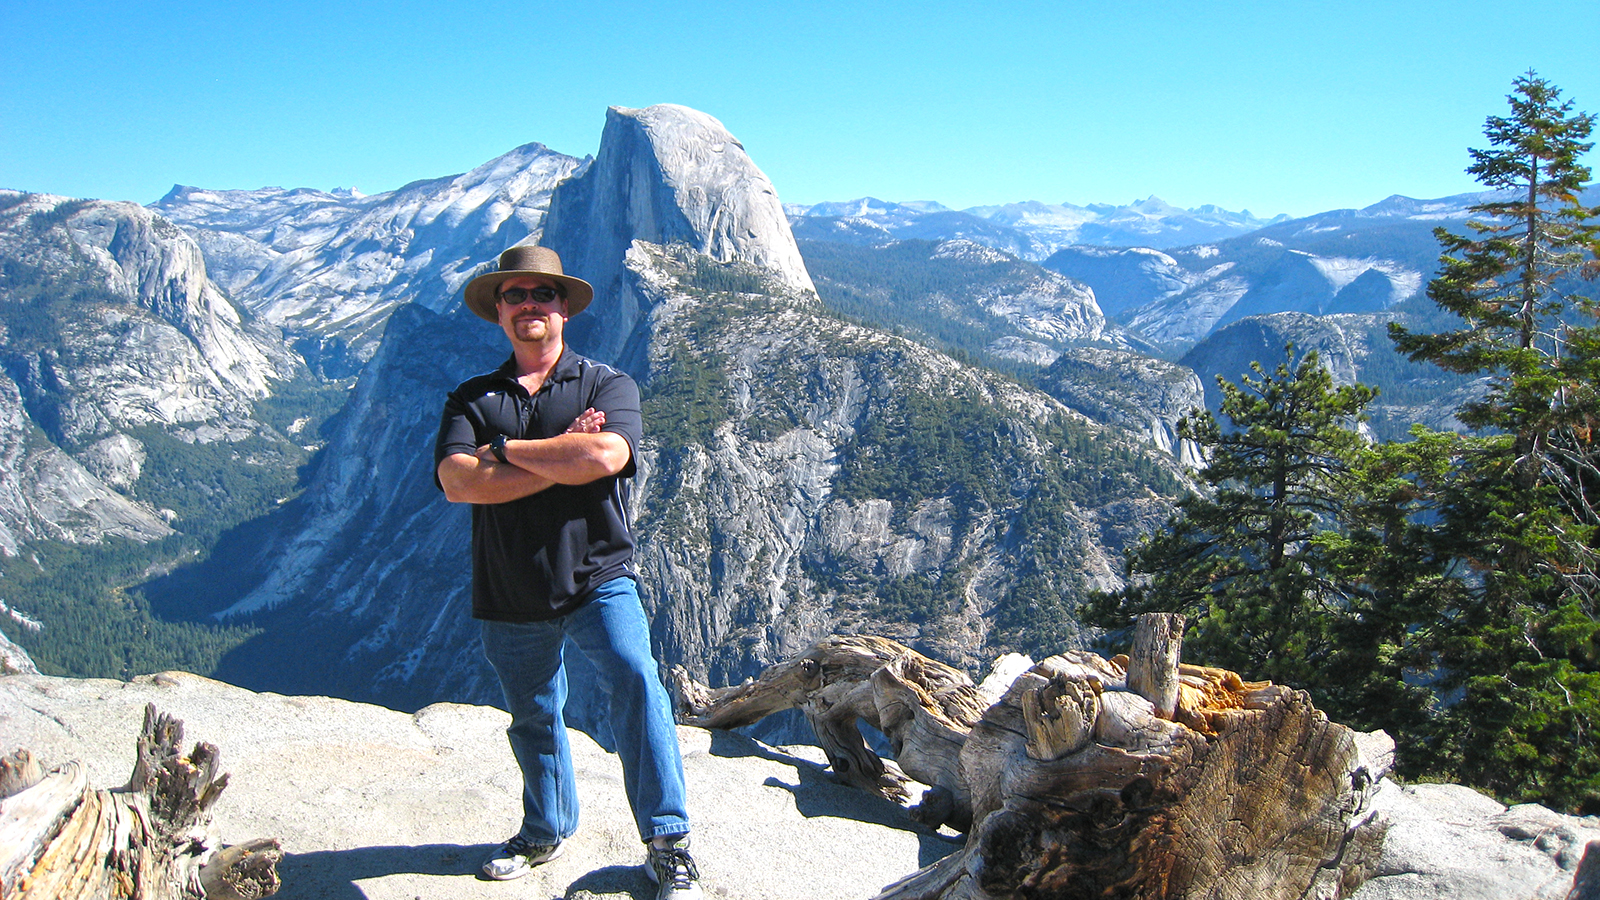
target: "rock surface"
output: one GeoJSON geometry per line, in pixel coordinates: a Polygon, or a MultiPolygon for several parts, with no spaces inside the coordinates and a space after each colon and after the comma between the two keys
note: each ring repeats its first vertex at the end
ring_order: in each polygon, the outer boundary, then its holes
{"type": "MultiPolygon", "coordinates": [[[[571,734],[585,818],[566,855],[518,882],[489,886],[474,877],[480,860],[516,826],[520,783],[502,732],[509,718],[495,708],[436,703],[412,715],[342,700],[261,694],[184,673],[164,673],[127,682],[9,675],[0,678],[0,753],[27,746],[48,767],[76,758],[87,764],[92,786],[115,786],[126,781],[145,702],[184,720],[186,745],[201,740],[216,744],[232,781],[214,810],[225,841],[278,836],[285,845],[282,900],[452,900],[496,895],[526,897],[649,898],[654,891],[637,865],[642,855],[626,807],[617,760],[577,731],[571,734]]],[[[888,884],[959,849],[958,837],[914,826],[902,808],[833,782],[815,748],[773,748],[733,734],[680,727],[698,859],[709,897],[719,900],[871,897],[888,884]]],[[[1462,786],[1382,784],[1373,803],[1391,822],[1378,874],[1354,895],[1355,900],[1547,900],[1566,898],[1587,846],[1600,839],[1600,819],[1562,816],[1538,806],[1504,807],[1462,786]]]]}
{"type": "Polygon", "coordinates": [[[1360,900],[1566,900],[1574,885],[1574,877],[1588,847],[1600,848],[1600,818],[1564,816],[1530,803],[1508,808],[1467,787],[1448,784],[1401,785],[1385,781],[1374,799],[1374,806],[1392,822],[1376,875],[1354,896],[1360,900]]]}
{"type": "Polygon", "coordinates": [[[684,245],[718,263],[744,263],[767,274],[776,290],[805,294],[816,293],[773,186],[735,138],[715,118],[687,107],[664,104],[641,109],[609,108],[599,150],[592,164],[553,192],[543,243],[560,252],[566,271],[583,275],[606,305],[606,314],[575,319],[568,339],[595,358],[610,361],[634,372],[636,361],[626,349],[651,308],[651,300],[641,294],[625,260],[635,241],[659,246],[684,245]]]}
{"type": "MultiPolygon", "coordinates": [[[[520,819],[520,779],[502,733],[510,717],[497,709],[438,703],[411,715],[340,700],[258,694],[192,675],[166,672],[129,683],[16,675],[0,678],[0,730],[6,750],[25,745],[48,767],[76,758],[87,764],[92,787],[116,786],[126,782],[146,701],[184,721],[186,746],[201,740],[216,744],[231,782],[214,809],[225,842],[278,836],[286,849],[279,900],[451,900],[489,896],[530,897],[649,898],[655,893],[639,865],[644,855],[628,811],[617,760],[580,733],[571,734],[584,820],[564,856],[516,882],[493,886],[474,877],[484,857],[515,830],[520,819]]],[[[725,900],[791,900],[869,897],[885,884],[958,848],[954,838],[914,826],[899,807],[832,782],[815,761],[729,733],[680,728],[694,832],[694,850],[709,897],[725,900]]]]}
{"type": "Polygon", "coordinates": [[[14,643],[6,637],[4,633],[0,631],[0,675],[29,674],[37,674],[37,669],[31,658],[24,649],[14,643]]]}

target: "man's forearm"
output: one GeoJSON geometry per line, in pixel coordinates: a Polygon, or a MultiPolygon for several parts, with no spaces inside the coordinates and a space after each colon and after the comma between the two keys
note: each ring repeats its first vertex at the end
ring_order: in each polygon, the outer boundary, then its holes
{"type": "Polygon", "coordinates": [[[438,466],[438,477],[449,502],[484,504],[505,503],[535,494],[553,485],[553,481],[516,466],[482,459],[470,454],[458,453],[446,457],[438,466]]]}
{"type": "Polygon", "coordinates": [[[573,485],[585,484],[620,473],[626,466],[630,458],[631,450],[626,440],[616,433],[601,432],[597,433],[568,433],[545,439],[506,441],[504,447],[506,459],[517,468],[554,483],[573,485]]]}

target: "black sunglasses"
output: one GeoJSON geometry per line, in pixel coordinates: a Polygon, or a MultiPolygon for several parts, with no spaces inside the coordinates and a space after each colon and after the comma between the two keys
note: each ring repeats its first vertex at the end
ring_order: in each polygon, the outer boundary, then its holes
{"type": "Polygon", "coordinates": [[[543,304],[553,304],[560,298],[564,298],[565,294],[555,288],[547,287],[536,287],[534,288],[507,288],[500,292],[497,298],[499,302],[514,306],[520,306],[531,300],[543,304]]]}

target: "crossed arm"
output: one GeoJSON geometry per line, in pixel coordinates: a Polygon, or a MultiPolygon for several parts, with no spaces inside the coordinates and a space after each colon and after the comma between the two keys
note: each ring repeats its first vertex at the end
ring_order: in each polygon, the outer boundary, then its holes
{"type": "Polygon", "coordinates": [[[575,420],[564,433],[547,439],[506,441],[505,452],[509,464],[500,463],[487,445],[479,446],[473,454],[454,453],[439,462],[437,473],[447,499],[452,503],[499,504],[529,496],[556,484],[584,484],[621,472],[630,460],[631,448],[620,434],[599,431],[606,421],[604,412],[589,408],[575,420]]]}

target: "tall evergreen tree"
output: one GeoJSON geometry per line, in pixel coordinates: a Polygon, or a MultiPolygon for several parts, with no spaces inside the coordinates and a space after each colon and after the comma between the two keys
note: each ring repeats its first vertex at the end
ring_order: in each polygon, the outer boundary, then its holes
{"type": "Polygon", "coordinates": [[[1398,324],[1390,326],[1398,348],[1414,361],[1425,360],[1455,372],[1493,376],[1487,396],[1464,406],[1459,417],[1471,427],[1499,429],[1515,436],[1516,478],[1525,487],[1540,480],[1547,432],[1562,412],[1557,399],[1557,365],[1569,343],[1562,314],[1574,305],[1567,291],[1578,282],[1575,277],[1593,258],[1600,226],[1588,222],[1597,213],[1579,203],[1579,194],[1591,173],[1578,159],[1591,148],[1592,115],[1572,112],[1572,101],[1560,102],[1560,90],[1531,72],[1516,79],[1510,101],[1512,117],[1490,116],[1484,130],[1493,148],[1469,151],[1475,162],[1466,170],[1501,195],[1469,209],[1486,218],[1468,221],[1474,235],[1457,235],[1442,227],[1434,231],[1444,250],[1440,274],[1428,285],[1428,296],[1440,307],[1462,319],[1462,328],[1430,334],[1414,334],[1398,324]]]}
{"type": "Polygon", "coordinates": [[[1411,358],[1486,379],[1483,397],[1463,406],[1457,416],[1478,433],[1462,443],[1452,475],[1442,487],[1440,517],[1425,547],[1454,573],[1440,621],[1427,624],[1441,675],[1438,686],[1446,704],[1434,746],[1444,774],[1488,788],[1507,799],[1532,799],[1568,808],[1600,801],[1600,748],[1589,722],[1600,716],[1600,626],[1596,622],[1597,564],[1595,491],[1600,482],[1594,430],[1600,418],[1595,389],[1600,357],[1593,303],[1575,293],[1584,274],[1592,275],[1600,239],[1579,193],[1591,173],[1581,162],[1595,117],[1573,112],[1556,87],[1531,72],[1515,80],[1509,117],[1489,116],[1485,130],[1491,149],[1473,151],[1469,172],[1500,195],[1472,209],[1487,218],[1470,222],[1471,236],[1435,231],[1446,253],[1427,294],[1443,309],[1461,318],[1461,328],[1423,335],[1393,326],[1396,345],[1411,358]]]}
{"type": "Polygon", "coordinates": [[[1316,539],[1342,517],[1341,500],[1351,490],[1351,467],[1365,443],[1355,428],[1376,391],[1361,384],[1334,388],[1331,376],[1313,351],[1296,362],[1292,345],[1287,360],[1268,373],[1258,362],[1239,385],[1218,377],[1227,428],[1210,412],[1199,412],[1180,422],[1179,434],[1199,443],[1209,463],[1199,476],[1211,490],[1182,500],[1167,529],[1150,537],[1128,555],[1129,587],[1093,598],[1086,613],[1095,624],[1116,629],[1141,612],[1183,612],[1189,616],[1184,655],[1195,661],[1234,669],[1247,676],[1303,687],[1326,683],[1334,633],[1333,611],[1344,607],[1348,589],[1331,581],[1323,544],[1316,539]]]}

